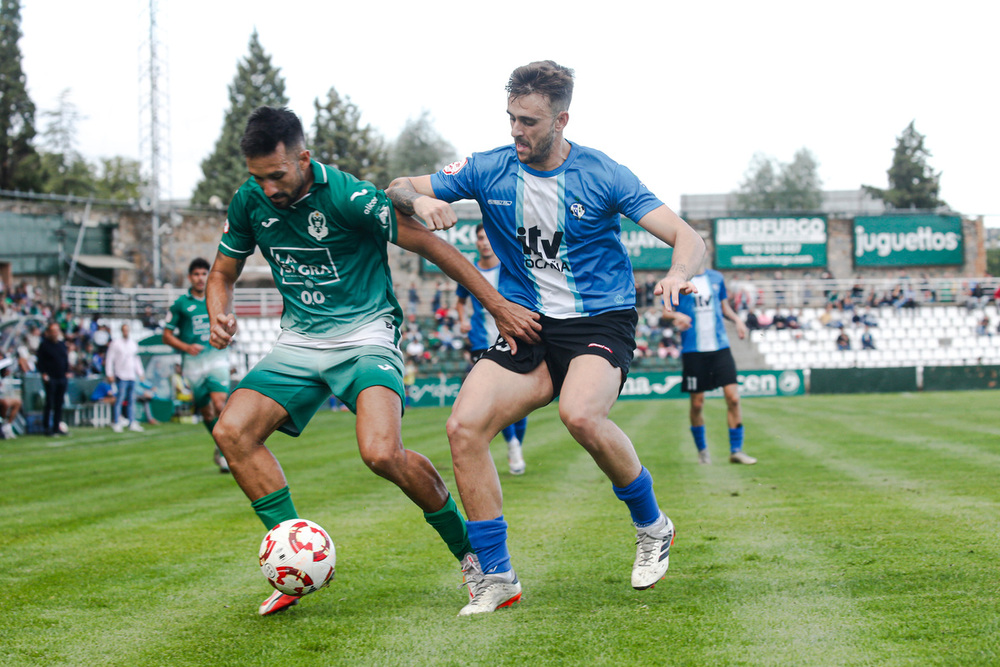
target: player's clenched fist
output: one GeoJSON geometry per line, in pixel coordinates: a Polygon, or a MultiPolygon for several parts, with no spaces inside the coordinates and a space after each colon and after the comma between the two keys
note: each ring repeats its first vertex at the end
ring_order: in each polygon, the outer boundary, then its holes
{"type": "Polygon", "coordinates": [[[230,345],[234,336],[238,330],[236,318],[235,314],[217,314],[211,329],[210,342],[212,346],[218,349],[224,349],[230,345]]]}

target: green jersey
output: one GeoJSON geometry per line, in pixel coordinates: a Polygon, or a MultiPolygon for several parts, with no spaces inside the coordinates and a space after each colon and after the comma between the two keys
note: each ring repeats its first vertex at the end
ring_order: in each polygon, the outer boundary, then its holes
{"type": "Polygon", "coordinates": [[[170,330],[185,344],[200,344],[204,349],[197,355],[183,354],[183,366],[185,375],[190,382],[194,382],[215,367],[225,367],[228,374],[228,351],[215,349],[210,343],[210,321],[205,298],[196,298],[189,292],[178,298],[170,308],[165,321],[165,327],[170,330]]]}
{"type": "Polygon", "coordinates": [[[370,183],[315,161],[311,162],[314,183],[307,194],[286,210],[275,207],[252,178],[247,180],[234,195],[229,207],[219,251],[235,259],[247,259],[258,246],[270,267],[284,304],[281,339],[301,345],[313,340],[319,345],[336,346],[340,343],[398,345],[402,312],[394,293],[388,261],[387,243],[396,240],[397,228],[395,213],[388,197],[370,183]]]}

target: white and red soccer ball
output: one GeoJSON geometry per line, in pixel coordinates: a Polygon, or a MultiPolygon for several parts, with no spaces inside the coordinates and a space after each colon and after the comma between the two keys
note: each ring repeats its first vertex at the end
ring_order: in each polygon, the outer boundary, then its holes
{"type": "Polygon", "coordinates": [[[270,530],[264,537],[260,547],[259,560],[263,574],[274,588],[288,595],[302,596],[327,586],[334,576],[336,555],[334,545],[328,533],[316,523],[303,519],[291,519],[282,522],[270,530]]]}

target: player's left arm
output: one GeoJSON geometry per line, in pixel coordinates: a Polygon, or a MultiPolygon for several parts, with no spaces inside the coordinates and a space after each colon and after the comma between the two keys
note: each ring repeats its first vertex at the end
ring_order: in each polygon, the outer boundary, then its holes
{"type": "Polygon", "coordinates": [[[665,308],[669,310],[678,305],[680,294],[689,294],[698,291],[689,279],[698,273],[705,256],[705,242],[691,226],[664,204],[643,215],[637,222],[641,227],[672,247],[673,251],[671,266],[666,276],[658,282],[654,290],[654,294],[663,295],[665,308]]]}
{"type": "Polygon", "coordinates": [[[208,277],[206,289],[206,302],[211,326],[210,344],[217,349],[225,349],[231,342],[237,331],[237,322],[233,307],[234,286],[245,264],[245,259],[238,259],[218,252],[208,277]]]}
{"type": "Polygon", "coordinates": [[[731,321],[735,324],[738,337],[743,340],[747,336],[748,329],[745,323],[734,310],[727,299],[721,299],[720,302],[723,316],[731,321]]]}
{"type": "Polygon", "coordinates": [[[493,316],[500,332],[511,347],[512,351],[516,352],[516,339],[537,343],[540,339],[537,332],[541,329],[539,315],[503,298],[465,257],[453,246],[437,236],[411,217],[397,213],[397,233],[396,244],[403,248],[416,253],[437,265],[444,273],[467,288],[493,316]]]}

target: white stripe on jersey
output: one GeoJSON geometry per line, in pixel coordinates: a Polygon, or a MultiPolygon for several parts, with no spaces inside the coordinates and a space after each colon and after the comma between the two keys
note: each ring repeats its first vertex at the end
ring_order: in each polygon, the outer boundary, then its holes
{"type": "Polygon", "coordinates": [[[541,178],[519,168],[518,206],[517,219],[519,237],[523,234],[534,251],[529,255],[535,266],[528,268],[534,282],[541,312],[550,317],[561,319],[575,317],[580,314],[574,295],[574,281],[566,260],[566,243],[561,240],[565,232],[564,175],[541,178]],[[537,224],[537,229],[529,229],[524,220],[530,220],[537,224]]]}
{"type": "Polygon", "coordinates": [[[697,289],[695,297],[695,306],[696,316],[693,323],[697,339],[697,349],[701,352],[716,351],[720,349],[714,300],[718,297],[713,292],[711,283],[707,275],[701,274],[690,279],[697,289]]]}

